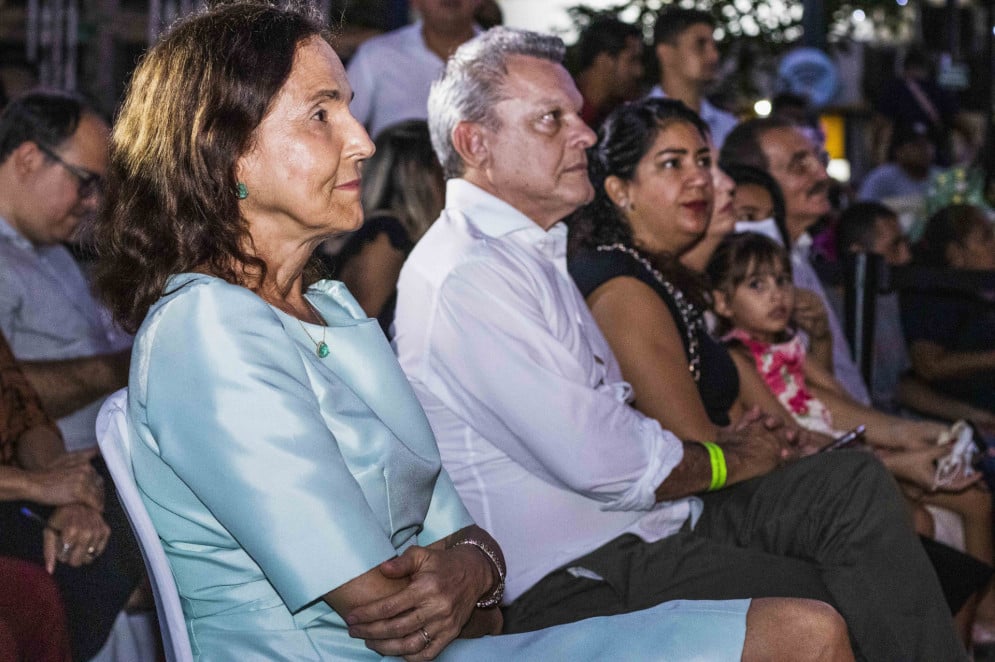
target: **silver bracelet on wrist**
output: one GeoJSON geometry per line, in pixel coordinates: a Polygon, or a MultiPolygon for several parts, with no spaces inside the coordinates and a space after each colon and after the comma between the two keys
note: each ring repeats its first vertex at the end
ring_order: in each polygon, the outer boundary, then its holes
{"type": "Polygon", "coordinates": [[[476,602],[476,607],[483,609],[494,607],[500,603],[503,596],[505,587],[506,570],[497,553],[485,543],[479,540],[472,538],[464,538],[453,543],[453,547],[463,545],[467,545],[475,547],[489,559],[497,573],[498,577],[498,581],[495,587],[485,596],[476,602]]]}

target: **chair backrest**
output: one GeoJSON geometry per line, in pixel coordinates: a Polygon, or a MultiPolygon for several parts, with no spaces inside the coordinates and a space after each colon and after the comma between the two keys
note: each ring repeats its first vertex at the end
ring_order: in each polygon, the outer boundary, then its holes
{"type": "Polygon", "coordinates": [[[170,566],[158,535],[146,510],[134,479],[131,455],[132,438],[127,419],[127,389],[121,389],[110,396],[101,407],[96,424],[97,437],[103,458],[113,479],[120,501],[128,517],[141,549],[147,570],[150,574],[167,662],[192,662],[193,656],[179,596],[170,566]]]}

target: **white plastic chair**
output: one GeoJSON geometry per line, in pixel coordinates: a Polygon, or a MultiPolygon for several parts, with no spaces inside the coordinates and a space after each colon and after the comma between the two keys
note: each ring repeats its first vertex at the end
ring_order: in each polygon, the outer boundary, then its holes
{"type": "Polygon", "coordinates": [[[101,407],[96,424],[97,437],[103,458],[113,479],[119,498],[139,543],[147,569],[150,574],[167,662],[192,662],[193,656],[177,588],[164,550],[139,493],[134,477],[131,460],[131,449],[132,439],[127,420],[127,389],[121,389],[110,396],[101,407]]]}

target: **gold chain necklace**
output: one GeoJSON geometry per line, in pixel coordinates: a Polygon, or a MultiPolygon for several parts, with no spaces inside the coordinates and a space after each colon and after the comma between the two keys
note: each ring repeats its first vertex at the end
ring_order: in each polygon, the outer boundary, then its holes
{"type": "Polygon", "coordinates": [[[325,336],[327,329],[327,325],[322,317],[315,307],[305,298],[305,302],[309,308],[314,314],[317,319],[321,321],[322,325],[322,337],[320,341],[315,340],[308,331],[301,320],[297,318],[299,324],[309,339],[315,346],[316,355],[320,358],[325,358],[329,355],[330,350],[325,340],[325,336]]]}

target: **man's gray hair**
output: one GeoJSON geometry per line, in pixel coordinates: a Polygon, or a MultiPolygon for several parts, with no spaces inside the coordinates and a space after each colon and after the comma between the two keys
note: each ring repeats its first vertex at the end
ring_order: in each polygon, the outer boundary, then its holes
{"type": "Polygon", "coordinates": [[[565,51],[562,40],[554,36],[499,26],[486,31],[460,46],[449,59],[441,77],[432,84],[428,102],[428,120],[432,144],[447,178],[460,177],[464,172],[464,164],[452,141],[452,132],[461,121],[479,123],[495,131],[501,127],[493,108],[504,98],[502,89],[507,73],[508,56],[521,55],[562,63],[565,51]]]}

